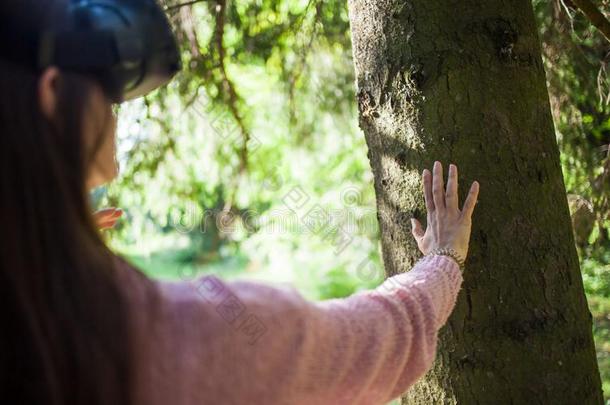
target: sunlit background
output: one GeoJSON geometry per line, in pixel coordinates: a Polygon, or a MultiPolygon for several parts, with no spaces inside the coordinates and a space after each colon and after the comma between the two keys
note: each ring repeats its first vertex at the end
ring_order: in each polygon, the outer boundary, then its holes
{"type": "MultiPolygon", "coordinates": [[[[123,105],[119,113],[119,157],[122,175],[111,185],[92,192],[96,207],[117,206],[126,212],[116,229],[106,233],[111,246],[148,274],[162,279],[188,279],[211,272],[227,279],[236,277],[291,284],[312,300],[341,297],[378,285],[383,279],[372,177],[363,135],[358,127],[346,1],[209,1],[180,6],[179,1],[165,1],[183,51],[184,70],[171,85],[143,99],[123,105]]],[[[595,337],[606,397],[610,394],[610,250],[609,236],[610,126],[608,101],[610,97],[606,68],[610,47],[583,17],[567,11],[560,1],[535,1],[552,105],[585,285],[595,324],[595,337]]]]}

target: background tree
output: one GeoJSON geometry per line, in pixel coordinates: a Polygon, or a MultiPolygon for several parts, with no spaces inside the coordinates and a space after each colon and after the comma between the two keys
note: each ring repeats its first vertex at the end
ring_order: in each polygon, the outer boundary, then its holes
{"type": "Polygon", "coordinates": [[[591,321],[579,268],[549,102],[535,18],[530,1],[413,1],[349,0],[361,128],[365,134],[374,175],[385,268],[389,275],[408,269],[418,256],[406,219],[414,216],[424,220],[425,209],[419,183],[421,171],[436,159],[457,164],[466,185],[476,178],[481,184],[480,200],[473,219],[472,247],[457,308],[440,335],[440,350],[432,371],[406,395],[404,403],[536,403],[599,404],[603,401],[591,330],[591,321]]]}

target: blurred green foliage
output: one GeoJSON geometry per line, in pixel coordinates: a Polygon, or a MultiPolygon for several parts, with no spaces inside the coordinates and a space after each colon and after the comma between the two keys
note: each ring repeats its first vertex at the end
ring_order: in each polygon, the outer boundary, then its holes
{"type": "Polygon", "coordinates": [[[127,218],[108,236],[112,245],[152,275],[165,278],[182,278],[213,271],[225,277],[237,276],[296,284],[308,297],[319,299],[346,296],[360,289],[374,287],[384,278],[380,260],[374,194],[364,139],[358,130],[347,10],[344,3],[336,2],[205,2],[168,10],[181,42],[185,68],[172,84],[145,99],[122,106],[119,118],[119,160],[123,169],[119,179],[96,197],[97,204],[123,207],[127,218]]]}
{"type": "MultiPolygon", "coordinates": [[[[119,160],[123,168],[119,180],[93,194],[97,206],[119,206],[126,211],[125,219],[107,236],[111,245],[152,276],[169,279],[188,279],[202,273],[214,273],[226,278],[248,278],[295,285],[306,296],[315,300],[342,297],[376,286],[383,280],[373,186],[364,138],[358,130],[350,36],[346,2],[313,0],[299,1],[204,1],[186,6],[167,0],[166,5],[183,50],[184,69],[172,84],[142,100],[121,106],[119,125],[119,160]]],[[[595,321],[595,335],[606,395],[610,392],[610,173],[610,90],[607,73],[610,46],[582,15],[562,2],[534,1],[561,159],[585,284],[595,321]]]]}

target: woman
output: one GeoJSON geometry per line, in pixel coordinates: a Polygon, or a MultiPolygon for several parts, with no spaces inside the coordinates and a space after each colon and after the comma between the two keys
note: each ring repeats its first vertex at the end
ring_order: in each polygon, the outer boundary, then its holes
{"type": "MultiPolygon", "coordinates": [[[[168,283],[151,280],[110,252],[101,239],[88,202],[88,189],[110,181],[118,173],[114,155],[115,120],[111,104],[125,98],[98,71],[38,65],[42,52],[24,53],[29,36],[10,32],[10,26],[27,33],[43,33],[53,29],[49,21],[64,21],[73,10],[66,1],[6,0],[0,7],[0,23],[11,41],[2,41],[0,60],[0,210],[3,214],[0,265],[2,312],[0,397],[4,403],[49,404],[381,404],[401,394],[429,369],[435,356],[437,333],[452,311],[462,280],[458,263],[467,256],[472,214],[478,194],[478,183],[474,181],[462,210],[458,209],[457,168],[451,164],[445,192],[441,162],[435,162],[433,173],[424,169],[423,182],[428,224],[425,233],[417,220],[413,220],[413,234],[424,256],[409,272],[390,278],[378,289],[320,303],[307,302],[297,292],[246,282],[224,282],[211,276],[189,282],[168,283]]],[[[101,222],[112,224],[114,213],[101,222]]]]}

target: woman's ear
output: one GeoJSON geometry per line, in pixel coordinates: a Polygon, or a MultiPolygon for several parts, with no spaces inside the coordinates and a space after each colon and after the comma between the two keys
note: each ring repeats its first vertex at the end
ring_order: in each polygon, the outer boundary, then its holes
{"type": "Polygon", "coordinates": [[[58,97],[58,84],[60,73],[59,69],[55,67],[49,67],[44,70],[40,77],[38,84],[39,101],[41,110],[47,119],[52,120],[54,119],[55,115],[58,97]]]}

